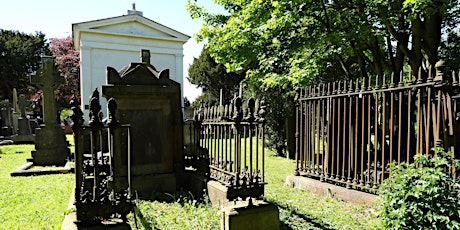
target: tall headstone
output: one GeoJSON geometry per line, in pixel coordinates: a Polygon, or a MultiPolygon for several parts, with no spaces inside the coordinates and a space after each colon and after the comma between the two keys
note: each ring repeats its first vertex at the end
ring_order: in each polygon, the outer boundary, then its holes
{"type": "Polygon", "coordinates": [[[13,114],[12,118],[13,124],[13,134],[16,134],[19,124],[18,125],[18,120],[20,116],[20,112],[18,102],[18,96],[16,88],[13,88],[13,114]]]}
{"type": "Polygon", "coordinates": [[[130,124],[131,146],[131,189],[141,196],[146,197],[150,196],[155,192],[174,192],[177,188],[178,175],[184,171],[183,158],[183,133],[180,84],[169,78],[169,70],[158,71],[150,63],[150,50],[142,50],[142,63],[132,63],[117,72],[113,67],[107,67],[107,85],[102,85],[102,93],[105,98],[116,98],[118,106],[117,118],[120,123],[130,124]]]}
{"type": "Polygon", "coordinates": [[[41,60],[41,70],[38,76],[32,77],[32,82],[41,87],[43,94],[43,118],[44,124],[41,124],[39,128],[36,129],[35,134],[36,135],[35,148],[32,152],[32,160],[35,165],[63,165],[65,164],[70,153],[65,136],[64,131],[57,122],[56,115],[57,117],[57,112],[55,104],[54,90],[63,82],[63,78],[55,74],[53,66],[53,58],[45,55],[41,60]]]}
{"type": "Polygon", "coordinates": [[[16,143],[31,143],[35,142],[35,135],[32,134],[32,130],[31,129],[29,120],[26,115],[26,109],[25,109],[30,103],[30,101],[26,100],[24,95],[22,94],[21,94],[17,103],[19,106],[20,116],[18,119],[18,133],[15,135],[11,136],[11,139],[16,143]]]}

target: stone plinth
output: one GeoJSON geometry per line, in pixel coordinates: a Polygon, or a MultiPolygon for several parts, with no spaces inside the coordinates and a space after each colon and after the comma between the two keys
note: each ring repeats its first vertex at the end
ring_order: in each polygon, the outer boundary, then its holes
{"type": "Polygon", "coordinates": [[[65,165],[67,159],[70,155],[70,151],[67,146],[67,142],[65,137],[64,130],[60,126],[56,125],[52,126],[42,125],[36,129],[35,140],[35,149],[31,151],[32,159],[34,165],[65,165]]]}
{"type": "Polygon", "coordinates": [[[246,202],[235,205],[229,206],[222,209],[221,220],[221,230],[275,230],[280,229],[279,215],[279,211],[276,205],[260,201],[250,205],[246,202]]]}
{"type": "MultiPolygon", "coordinates": [[[[144,57],[142,63],[132,63],[124,68],[119,72],[109,66],[107,70],[107,85],[102,85],[102,93],[105,98],[117,98],[117,120],[123,124],[130,124],[131,148],[131,188],[133,192],[137,191],[140,196],[148,197],[157,192],[175,192],[177,187],[177,174],[184,171],[183,160],[183,134],[181,100],[180,84],[169,79],[169,70],[158,71],[147,62],[151,57],[144,57]]],[[[142,54],[150,55],[149,50],[142,54]]]]}

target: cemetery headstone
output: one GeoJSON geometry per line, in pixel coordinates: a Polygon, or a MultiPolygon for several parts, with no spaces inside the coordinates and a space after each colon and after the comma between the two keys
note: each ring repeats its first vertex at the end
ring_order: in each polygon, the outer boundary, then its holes
{"type": "Polygon", "coordinates": [[[36,129],[35,134],[36,135],[35,148],[32,152],[32,160],[35,165],[63,165],[65,164],[70,153],[70,151],[67,146],[67,143],[64,131],[57,122],[56,115],[57,113],[55,105],[54,91],[59,85],[63,83],[63,78],[55,74],[53,67],[53,58],[48,56],[42,57],[41,70],[38,76],[34,76],[31,81],[41,87],[43,92],[43,118],[44,124],[41,124],[39,128],[36,129]]]}
{"type": "Polygon", "coordinates": [[[5,99],[5,100],[3,103],[3,107],[1,108],[2,128],[1,128],[4,139],[9,139],[10,137],[13,133],[13,129],[12,112],[12,105],[9,100],[10,99],[5,99]]]}
{"type": "Polygon", "coordinates": [[[131,181],[132,191],[136,191],[140,196],[149,197],[155,192],[176,192],[178,175],[184,171],[183,158],[183,133],[180,84],[169,78],[169,70],[157,71],[154,66],[150,64],[150,50],[141,50],[142,63],[132,63],[117,72],[113,67],[107,67],[107,85],[102,85],[102,94],[107,99],[113,97],[117,99],[118,105],[117,119],[122,123],[131,124],[130,132],[132,140],[131,173],[131,181]]]}
{"type": "Polygon", "coordinates": [[[29,101],[25,99],[25,95],[21,94],[18,101],[19,108],[20,112],[20,116],[18,119],[18,134],[11,136],[11,138],[14,142],[15,143],[34,143],[35,141],[35,135],[32,134],[32,132],[29,120],[26,115],[26,108],[30,103],[29,101]]]}
{"type": "Polygon", "coordinates": [[[13,134],[17,134],[17,130],[19,125],[18,122],[18,120],[20,116],[20,112],[18,102],[18,96],[16,88],[13,88],[13,113],[12,117],[13,127],[13,134]]]}

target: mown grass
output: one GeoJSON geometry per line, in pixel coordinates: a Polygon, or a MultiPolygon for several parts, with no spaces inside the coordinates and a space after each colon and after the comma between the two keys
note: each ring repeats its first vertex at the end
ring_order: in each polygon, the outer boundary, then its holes
{"type": "Polygon", "coordinates": [[[34,145],[9,145],[0,147],[0,229],[60,229],[69,202],[70,192],[74,185],[74,174],[69,174],[47,175],[41,176],[19,177],[11,177],[10,174],[18,167],[25,163],[27,158],[31,156],[31,150],[34,149],[34,145]]]}

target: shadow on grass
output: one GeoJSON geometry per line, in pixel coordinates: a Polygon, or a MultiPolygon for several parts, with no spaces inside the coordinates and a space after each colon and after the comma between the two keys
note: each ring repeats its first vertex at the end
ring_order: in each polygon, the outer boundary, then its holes
{"type": "Polygon", "coordinates": [[[307,214],[298,213],[298,212],[287,206],[276,202],[271,201],[269,202],[273,204],[280,208],[280,215],[282,210],[283,211],[290,213],[289,214],[289,218],[280,218],[280,224],[281,229],[288,229],[286,230],[295,229],[313,229],[318,228],[316,229],[335,230],[330,225],[314,218],[307,214]],[[295,223],[295,219],[298,219],[297,224],[295,223]],[[307,225],[309,226],[304,226],[307,225]]]}

